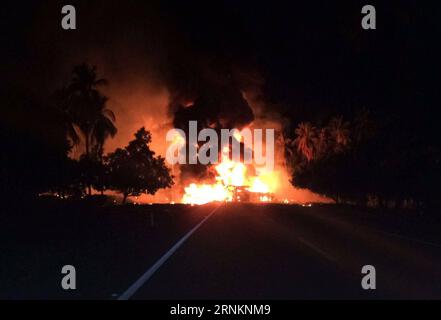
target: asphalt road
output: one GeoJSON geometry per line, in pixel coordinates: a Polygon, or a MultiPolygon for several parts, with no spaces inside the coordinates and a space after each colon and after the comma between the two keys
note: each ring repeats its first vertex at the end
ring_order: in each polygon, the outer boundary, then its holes
{"type": "Polygon", "coordinates": [[[47,202],[6,215],[0,226],[0,298],[7,299],[203,299],[420,299],[441,298],[441,238],[439,222],[433,221],[426,215],[329,205],[306,207],[286,205],[228,204],[189,207],[182,205],[110,206],[96,206],[47,202]],[[64,291],[60,283],[64,276],[61,272],[63,265],[73,265],[76,269],[77,289],[64,291]],[[361,282],[363,275],[360,271],[365,264],[376,268],[376,290],[362,290],[361,282]]]}
{"type": "MultiPolygon", "coordinates": [[[[294,209],[290,206],[275,206],[239,204],[222,206],[203,223],[200,227],[155,270],[145,282],[130,295],[130,299],[408,299],[422,299],[441,298],[441,245],[395,234],[366,224],[331,214],[326,210],[319,210],[313,207],[294,209]],[[360,271],[364,265],[373,265],[376,271],[376,290],[363,290],[361,283],[363,275],[360,271]]],[[[207,206],[201,219],[212,212],[214,206],[207,206]]],[[[131,283],[127,283],[127,288],[137,281],[142,274],[136,274],[131,283]]],[[[145,265],[146,272],[153,265],[145,265]]]]}

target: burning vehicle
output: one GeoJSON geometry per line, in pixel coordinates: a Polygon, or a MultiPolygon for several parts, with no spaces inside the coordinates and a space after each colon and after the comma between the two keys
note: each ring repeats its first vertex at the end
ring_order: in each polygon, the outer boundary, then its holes
{"type": "Polygon", "coordinates": [[[183,197],[182,202],[186,204],[204,204],[217,201],[220,202],[272,202],[274,197],[273,193],[278,181],[277,173],[273,171],[266,173],[262,173],[254,175],[249,174],[247,168],[243,163],[234,161],[230,159],[226,158],[219,164],[214,167],[216,173],[215,182],[210,184],[206,183],[192,183],[184,188],[185,192],[183,197]]]}

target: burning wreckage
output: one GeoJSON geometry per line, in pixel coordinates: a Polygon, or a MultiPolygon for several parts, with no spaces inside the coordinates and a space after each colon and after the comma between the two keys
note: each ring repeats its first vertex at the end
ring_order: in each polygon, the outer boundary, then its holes
{"type": "MultiPolygon", "coordinates": [[[[196,134],[196,128],[190,128],[194,134],[189,137],[189,141],[182,130],[176,130],[171,132],[167,139],[172,143],[167,153],[167,160],[171,165],[180,164],[201,164],[209,167],[211,179],[204,183],[191,183],[184,188],[185,192],[181,202],[188,204],[203,204],[211,202],[273,202],[273,192],[278,183],[278,176],[274,170],[274,129],[266,129],[265,146],[263,148],[262,129],[255,129],[253,133],[248,127],[241,131],[222,129],[221,134],[222,139],[220,145],[216,131],[212,129],[205,129],[201,132],[204,138],[196,134]],[[265,156],[263,156],[263,149],[265,149],[265,156]],[[222,151],[219,154],[219,146],[222,151]],[[201,141],[206,143],[200,145],[201,141]],[[210,138],[206,142],[206,137],[210,138]]],[[[190,127],[196,123],[191,121],[190,127]]]]}

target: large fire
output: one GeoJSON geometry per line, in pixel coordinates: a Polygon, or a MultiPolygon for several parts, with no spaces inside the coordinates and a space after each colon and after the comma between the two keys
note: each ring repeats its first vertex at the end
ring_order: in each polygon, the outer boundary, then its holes
{"type": "MultiPolygon", "coordinates": [[[[283,153],[279,150],[283,150],[284,140],[279,138],[276,142],[275,165],[271,170],[263,166],[254,167],[254,165],[232,160],[229,146],[225,146],[220,153],[220,163],[213,165],[209,168],[212,178],[204,180],[192,180],[178,181],[175,188],[168,190],[161,190],[156,196],[147,196],[136,201],[146,203],[172,203],[179,202],[184,204],[201,205],[213,202],[238,202],[271,203],[289,204],[294,203],[327,202],[331,200],[306,190],[294,188],[290,182],[291,173],[287,169],[283,153]],[[181,189],[181,185],[186,186],[181,189]]],[[[186,140],[176,131],[170,140],[172,145],[186,145],[186,140]]],[[[243,131],[233,133],[233,137],[239,142],[243,143],[243,131]]],[[[176,165],[172,165],[171,170],[175,177],[180,167],[176,165]]],[[[259,126],[265,128],[264,124],[259,126]]]]}
{"type": "Polygon", "coordinates": [[[183,197],[182,202],[186,204],[195,204],[200,205],[215,201],[226,202],[238,201],[270,202],[274,199],[272,195],[277,184],[277,175],[273,172],[254,175],[250,175],[245,165],[240,162],[235,162],[228,158],[224,158],[221,163],[215,166],[216,176],[216,182],[212,184],[200,184],[192,183],[185,188],[185,193],[183,197]]]}

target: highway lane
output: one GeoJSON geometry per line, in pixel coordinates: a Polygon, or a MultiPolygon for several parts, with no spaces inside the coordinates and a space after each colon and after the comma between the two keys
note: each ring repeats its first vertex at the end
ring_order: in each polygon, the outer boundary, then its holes
{"type": "Polygon", "coordinates": [[[356,299],[415,298],[441,298],[441,249],[381,232],[374,228],[337,218],[313,207],[306,209],[290,206],[231,204],[223,206],[198,229],[155,273],[131,298],[136,299],[329,299],[351,298],[356,299]],[[361,288],[361,267],[368,264],[375,266],[377,275],[377,289],[366,291],[361,288]]]}

